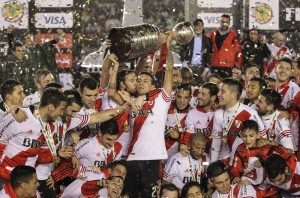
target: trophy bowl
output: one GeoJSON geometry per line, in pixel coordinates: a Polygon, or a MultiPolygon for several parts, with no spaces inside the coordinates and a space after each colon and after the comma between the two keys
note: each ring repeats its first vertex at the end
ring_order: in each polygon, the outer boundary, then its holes
{"type": "Polygon", "coordinates": [[[182,22],[177,24],[176,24],[173,29],[173,30],[175,33],[175,39],[177,43],[181,45],[185,45],[189,43],[192,39],[194,35],[194,31],[192,27],[190,22],[182,22]]]}

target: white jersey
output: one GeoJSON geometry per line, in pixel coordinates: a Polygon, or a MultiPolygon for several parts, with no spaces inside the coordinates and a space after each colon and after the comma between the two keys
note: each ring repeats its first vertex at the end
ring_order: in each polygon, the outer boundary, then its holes
{"type": "Polygon", "coordinates": [[[31,105],[38,106],[38,105],[40,101],[40,94],[38,92],[34,92],[36,93],[29,95],[24,98],[23,102],[23,106],[25,107],[29,107],[31,105]]]}
{"type": "MultiPolygon", "coordinates": [[[[25,111],[28,117],[24,122],[20,123],[16,122],[12,115],[10,114],[5,117],[3,121],[0,125],[0,133],[1,135],[0,140],[0,144],[5,147],[1,159],[0,169],[4,169],[0,177],[8,179],[7,176],[9,176],[12,169],[18,165],[26,165],[34,167],[38,156],[39,151],[44,140],[40,123],[34,116],[28,107],[23,109],[25,111]]],[[[48,130],[48,123],[44,122],[41,124],[48,130]]]]}
{"type": "Polygon", "coordinates": [[[148,101],[144,103],[141,110],[137,111],[130,111],[131,127],[131,140],[128,152],[127,161],[138,160],[158,160],[167,158],[167,154],[165,144],[164,134],[168,111],[171,103],[171,96],[164,90],[155,89],[151,91],[149,95],[153,96],[153,100],[148,101]]]}
{"type": "MultiPolygon", "coordinates": [[[[168,130],[173,129],[182,130],[182,134],[184,131],[185,127],[185,123],[186,117],[190,109],[189,105],[186,109],[182,110],[178,110],[175,106],[175,101],[172,101],[171,105],[168,111],[167,122],[166,120],[165,130],[165,134],[168,130]]],[[[166,144],[166,147],[168,155],[168,158],[173,155],[178,151],[179,142],[175,140],[171,139],[168,139],[167,136],[165,140],[166,144]]]]}
{"type": "Polygon", "coordinates": [[[207,165],[208,167],[210,161],[209,157],[205,154],[203,155],[201,159],[197,160],[193,159],[190,155],[188,156],[184,157],[179,153],[177,153],[171,157],[164,168],[163,177],[163,179],[174,184],[175,185],[180,189],[182,189],[185,184],[191,181],[195,181],[199,182],[201,181],[201,177],[206,173],[207,165]]]}
{"type": "MultiPolygon", "coordinates": [[[[250,107],[239,102],[231,108],[225,110],[223,109],[218,109],[215,113],[213,127],[213,139],[211,153],[211,160],[216,161],[220,152],[221,140],[222,137],[226,138],[226,142],[228,146],[230,152],[231,162],[232,165],[232,160],[237,147],[243,142],[240,136],[240,129],[244,121],[249,120],[253,120],[257,122],[259,127],[259,130],[262,136],[265,134],[265,128],[263,123],[257,112],[250,107]]],[[[225,148],[227,147],[222,147],[225,148]]]]}
{"type": "Polygon", "coordinates": [[[121,153],[122,147],[120,143],[116,142],[113,148],[108,149],[103,146],[99,135],[97,135],[92,138],[89,138],[82,140],[76,145],[75,150],[75,154],[79,160],[81,165],[87,167],[91,166],[95,166],[101,168],[107,168],[108,165],[114,161],[122,159],[121,158],[121,153]]]}
{"type": "Polygon", "coordinates": [[[210,148],[211,146],[211,139],[213,124],[213,117],[215,112],[214,111],[210,111],[208,112],[202,108],[198,106],[196,106],[196,108],[191,109],[187,116],[186,121],[186,132],[189,133],[193,134],[194,133],[200,133],[204,134],[207,138],[208,142],[207,144],[207,148],[210,148]]]}
{"type": "MultiPolygon", "coordinates": [[[[62,121],[61,120],[54,123],[55,130],[53,132],[53,136],[55,140],[56,146],[55,144],[57,150],[58,148],[61,143],[61,141],[63,130],[66,130],[65,132],[79,126],[82,127],[83,127],[88,124],[88,122],[90,118],[90,116],[86,115],[82,116],[78,116],[74,118],[71,118],[67,123],[62,123],[62,121]],[[63,125],[65,124],[67,128],[63,129],[63,125]]],[[[42,164],[38,164],[36,168],[37,176],[38,180],[47,180],[51,174],[52,169],[53,171],[54,165],[53,163],[44,163],[42,164]]],[[[50,149],[45,141],[42,146],[42,148],[46,149],[50,149]]]]}
{"type": "Polygon", "coordinates": [[[256,191],[252,185],[244,185],[240,190],[238,185],[232,185],[229,193],[225,194],[219,193],[216,189],[212,195],[212,198],[230,198],[234,197],[235,198],[257,198],[256,191]]]}
{"type": "Polygon", "coordinates": [[[285,119],[286,118],[278,119],[278,116],[281,112],[277,110],[272,114],[266,116],[262,116],[262,120],[264,124],[266,131],[265,135],[263,137],[276,142],[282,145],[286,148],[290,149],[294,151],[296,147],[296,143],[293,137],[290,129],[290,125],[289,120],[285,119]]]}
{"type": "Polygon", "coordinates": [[[277,90],[282,96],[282,101],[281,106],[285,109],[289,110],[289,112],[291,116],[290,122],[291,130],[293,137],[295,141],[295,151],[299,150],[298,149],[299,129],[299,112],[296,110],[292,108],[291,110],[290,108],[292,103],[294,103],[294,101],[300,100],[300,88],[297,84],[292,81],[288,81],[280,86],[281,87],[277,90]]]}
{"type": "Polygon", "coordinates": [[[95,172],[91,170],[91,167],[106,168],[111,163],[116,160],[121,160],[121,151],[122,147],[120,143],[116,142],[113,148],[108,149],[104,147],[101,143],[100,136],[96,135],[95,137],[82,140],[76,145],[75,150],[75,154],[79,160],[81,166],[79,171],[78,178],[67,187],[61,197],[79,197],[81,194],[81,188],[83,184],[87,181],[100,180],[106,176],[100,172],[95,172]]]}

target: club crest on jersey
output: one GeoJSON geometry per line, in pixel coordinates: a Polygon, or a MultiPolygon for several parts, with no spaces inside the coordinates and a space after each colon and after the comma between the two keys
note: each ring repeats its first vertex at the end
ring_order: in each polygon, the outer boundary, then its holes
{"type": "Polygon", "coordinates": [[[243,123],[239,120],[235,120],[235,124],[236,128],[240,128],[242,124],[243,123]]]}

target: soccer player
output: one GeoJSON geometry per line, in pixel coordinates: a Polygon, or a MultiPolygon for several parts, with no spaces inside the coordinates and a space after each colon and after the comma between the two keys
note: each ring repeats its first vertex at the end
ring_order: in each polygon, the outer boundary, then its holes
{"type": "Polygon", "coordinates": [[[259,93],[260,95],[261,90],[267,88],[267,85],[264,79],[257,77],[252,77],[249,82],[246,86],[246,97],[243,103],[251,107],[256,110],[256,106],[255,103],[258,99],[259,93]]]}
{"type": "Polygon", "coordinates": [[[295,151],[297,151],[299,146],[299,112],[294,108],[292,104],[295,102],[300,100],[300,88],[296,83],[289,79],[292,75],[292,62],[289,58],[283,58],[278,61],[278,64],[275,69],[276,77],[276,85],[275,90],[279,92],[281,94],[282,98],[281,106],[280,110],[285,110],[289,112],[291,116],[290,123],[292,133],[296,143],[295,151]]]}
{"type": "Polygon", "coordinates": [[[75,148],[75,154],[80,161],[81,169],[79,173],[78,178],[68,186],[64,191],[61,197],[77,197],[81,195],[81,186],[87,181],[101,179],[101,175],[97,174],[93,175],[94,174],[85,173],[83,167],[96,167],[104,169],[108,167],[110,163],[116,160],[120,160],[121,156],[121,151],[122,147],[120,143],[116,142],[119,133],[118,126],[117,122],[113,119],[102,123],[101,122],[100,128],[100,132],[96,136],[92,138],[88,138],[81,141],[78,144],[75,148]]]}
{"type": "Polygon", "coordinates": [[[300,179],[300,173],[299,171],[300,165],[298,161],[295,157],[291,157],[287,159],[284,159],[281,155],[275,154],[274,154],[267,158],[267,159],[264,163],[264,167],[266,171],[267,175],[267,180],[266,178],[267,183],[278,188],[283,190],[280,195],[280,197],[299,197],[300,193],[300,182],[299,177],[300,179]]]}
{"type": "Polygon", "coordinates": [[[100,190],[98,194],[99,196],[100,197],[115,198],[119,198],[123,197],[121,196],[123,189],[124,185],[124,181],[122,177],[118,176],[113,176],[115,177],[111,177],[108,179],[108,183],[107,186],[103,189],[100,190]]]}
{"type": "MultiPolygon", "coordinates": [[[[65,108],[65,103],[66,99],[62,93],[56,89],[49,88],[43,93],[39,107],[32,112],[30,109],[24,109],[28,118],[22,123],[15,122],[15,119],[10,115],[6,116],[0,126],[1,140],[0,138],[1,147],[5,148],[1,159],[0,170],[0,178],[3,180],[9,180],[9,176],[12,169],[18,165],[28,165],[34,167],[38,156],[37,154],[43,150],[41,147],[45,140],[47,144],[52,145],[53,137],[50,133],[55,130],[53,124],[51,126],[50,122],[54,122],[58,116],[62,116],[63,109],[65,108]]],[[[48,151],[48,155],[45,155],[45,161],[53,161],[53,156],[48,151]]],[[[60,155],[64,153],[59,152],[55,155],[60,155]]],[[[54,155],[55,150],[52,150],[54,155]]]]}
{"type": "Polygon", "coordinates": [[[296,147],[296,143],[294,137],[298,137],[298,133],[293,136],[290,126],[290,121],[285,118],[278,118],[282,111],[279,110],[281,102],[281,95],[277,91],[270,89],[263,89],[260,94],[256,103],[258,113],[261,117],[264,124],[266,130],[263,136],[267,138],[271,141],[274,141],[282,145],[286,148],[291,150],[293,152],[296,147]]]}
{"type": "Polygon", "coordinates": [[[34,77],[34,80],[37,90],[36,92],[32,94],[25,97],[23,101],[23,105],[24,107],[28,107],[31,105],[39,106],[37,105],[39,104],[41,95],[47,84],[52,83],[54,82],[54,78],[50,71],[46,69],[41,69],[37,71],[34,77]]]}
{"type": "Polygon", "coordinates": [[[28,198],[39,197],[39,195],[37,191],[39,184],[37,180],[36,169],[30,166],[22,165],[14,168],[11,173],[10,178],[10,183],[4,185],[4,187],[0,192],[0,197],[3,198],[28,198]]]}
{"type": "Polygon", "coordinates": [[[26,116],[21,109],[23,106],[22,102],[25,96],[23,89],[23,88],[20,82],[13,79],[8,79],[1,84],[0,89],[1,96],[3,100],[3,101],[0,102],[0,119],[2,122],[3,117],[11,112],[17,120],[17,116],[23,116],[19,118],[23,119],[20,121],[24,121],[26,118],[26,116]]]}
{"type": "Polygon", "coordinates": [[[167,38],[167,55],[165,79],[163,89],[155,89],[154,84],[154,78],[148,73],[141,73],[138,78],[137,90],[139,95],[146,95],[149,99],[142,104],[142,109],[130,112],[131,126],[132,126],[131,133],[131,140],[127,156],[128,179],[125,185],[125,189],[128,190],[129,197],[137,197],[140,191],[143,198],[151,197],[154,185],[159,180],[160,164],[160,160],[167,159],[167,154],[165,146],[164,134],[168,111],[171,101],[171,100],[173,65],[173,60],[171,48],[171,42],[174,38],[174,32],[170,32],[167,38]],[[151,173],[147,172],[151,169],[151,173]]]}
{"type": "MultiPolygon", "coordinates": [[[[83,101],[84,106],[81,109],[78,113],[80,115],[89,115],[94,114],[96,113],[98,109],[97,105],[98,93],[98,88],[96,80],[90,77],[86,77],[81,80],[79,84],[79,88],[78,89],[83,101]]],[[[92,126],[79,127],[75,129],[76,133],[79,135],[80,139],[81,140],[88,137],[93,137],[96,133],[95,129],[96,125],[92,126]]],[[[73,142],[76,143],[78,142],[73,142]]]]}
{"type": "MultiPolygon", "coordinates": [[[[211,149],[211,161],[217,161],[221,148],[222,143],[228,145],[231,159],[232,161],[236,148],[243,142],[239,136],[240,128],[243,122],[250,119],[257,121],[259,125],[260,134],[264,134],[264,126],[260,118],[255,110],[250,107],[239,102],[243,87],[241,82],[233,79],[228,78],[223,80],[220,86],[219,93],[218,92],[219,105],[223,107],[215,112],[213,123],[213,137],[211,149]]],[[[230,161],[230,166],[232,163],[230,161]]]]}
{"type": "Polygon", "coordinates": [[[196,133],[191,136],[190,141],[190,148],[191,148],[189,156],[182,156],[181,153],[177,153],[170,158],[167,163],[164,169],[163,179],[163,183],[171,183],[175,184],[177,188],[182,189],[186,182],[195,181],[200,183],[203,176],[206,172],[206,168],[210,161],[209,157],[204,153],[206,146],[207,140],[205,136],[201,133],[196,133]]]}
{"type": "Polygon", "coordinates": [[[248,63],[250,64],[244,66],[242,70],[243,87],[243,91],[241,96],[241,100],[245,99],[246,97],[246,88],[251,78],[256,77],[260,77],[260,74],[258,66],[255,64],[254,63],[252,64],[248,63]]]}
{"type": "Polygon", "coordinates": [[[220,161],[216,161],[209,165],[207,171],[207,175],[209,179],[213,184],[216,189],[213,193],[211,197],[214,198],[236,197],[239,198],[256,198],[256,192],[252,185],[245,185],[240,188],[238,185],[231,185],[231,180],[228,172],[225,168],[225,165],[220,161]]]}
{"type": "Polygon", "coordinates": [[[170,107],[168,111],[168,115],[167,120],[165,127],[165,136],[166,148],[168,153],[168,157],[170,157],[178,151],[179,141],[180,138],[184,135],[185,129],[185,123],[186,117],[189,111],[190,111],[190,107],[189,103],[191,99],[191,86],[187,84],[181,84],[177,86],[177,87],[175,95],[175,100],[173,100],[170,107]]]}
{"type": "Polygon", "coordinates": [[[119,176],[120,177],[125,181],[126,176],[127,172],[127,168],[126,167],[122,161],[115,161],[111,163],[108,168],[107,171],[104,172],[105,176],[106,177],[101,180],[98,180],[88,181],[83,184],[81,188],[82,195],[85,197],[95,197],[99,192],[102,189],[107,185],[108,181],[107,179],[111,177],[119,176]]]}
{"type": "Polygon", "coordinates": [[[219,89],[217,85],[213,83],[205,83],[199,88],[199,92],[197,97],[198,103],[198,104],[195,108],[191,109],[187,116],[186,123],[186,133],[184,137],[181,142],[182,143],[180,146],[180,151],[184,154],[189,151],[188,150],[187,144],[189,141],[189,139],[192,134],[196,133],[200,133],[204,134],[207,138],[208,141],[206,151],[208,153],[211,146],[212,139],[211,138],[213,123],[214,110],[214,106],[216,103],[217,99],[217,95],[219,91],[219,89]]]}

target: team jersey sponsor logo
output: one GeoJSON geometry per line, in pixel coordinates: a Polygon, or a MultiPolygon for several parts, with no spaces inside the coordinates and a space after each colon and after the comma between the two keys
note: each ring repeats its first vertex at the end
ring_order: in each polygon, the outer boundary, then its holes
{"type": "Polygon", "coordinates": [[[153,114],[153,112],[151,108],[147,108],[149,109],[143,109],[136,111],[131,111],[130,115],[132,119],[133,119],[140,116],[145,116],[151,114],[153,114]]]}
{"type": "Polygon", "coordinates": [[[35,149],[40,149],[41,145],[41,141],[33,139],[28,138],[24,138],[23,142],[23,146],[35,149]]]}

